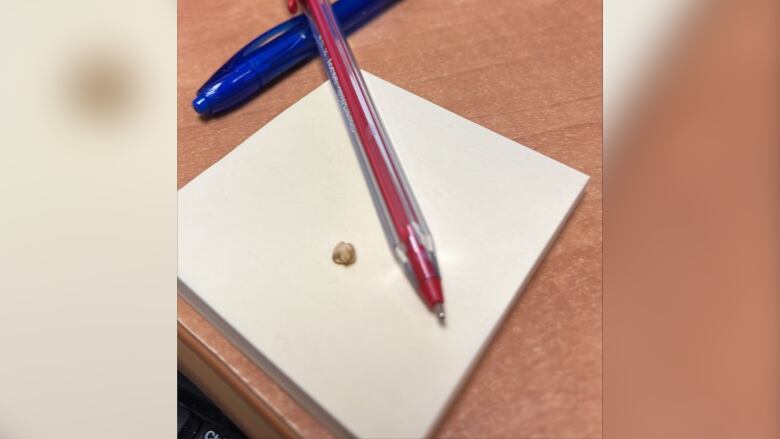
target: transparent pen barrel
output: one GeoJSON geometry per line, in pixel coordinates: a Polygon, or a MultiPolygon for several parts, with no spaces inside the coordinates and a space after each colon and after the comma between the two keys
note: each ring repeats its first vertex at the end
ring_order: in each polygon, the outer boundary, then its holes
{"type": "Polygon", "coordinates": [[[434,247],[433,240],[400,164],[396,153],[376,110],[361,73],[356,64],[354,58],[339,29],[328,0],[308,0],[307,5],[320,11],[307,11],[314,37],[325,62],[327,72],[332,82],[362,168],[390,244],[401,262],[406,263],[406,251],[412,238],[423,245],[433,259],[434,247]],[[332,31],[327,35],[322,35],[318,30],[318,25],[326,26],[332,31]]]}

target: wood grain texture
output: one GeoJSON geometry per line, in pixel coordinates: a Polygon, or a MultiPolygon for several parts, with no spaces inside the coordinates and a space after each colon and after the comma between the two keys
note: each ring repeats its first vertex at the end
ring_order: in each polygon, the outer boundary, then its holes
{"type": "MultiPolygon", "coordinates": [[[[570,219],[434,435],[443,438],[593,438],[601,436],[602,304],[601,288],[602,112],[602,65],[601,2],[581,0],[532,0],[458,1],[402,0],[351,37],[349,41],[362,68],[475,122],[592,176],[583,199],[570,219]]],[[[241,143],[279,113],[327,79],[319,62],[310,62],[285,77],[249,103],[224,116],[205,121],[198,118],[189,104],[197,89],[223,61],[254,36],[289,17],[282,0],[195,0],[178,2],[178,183],[181,187],[241,143]]],[[[178,315],[180,326],[193,334],[203,353],[225,364],[224,370],[239,380],[297,435],[304,437],[325,437],[323,429],[268,378],[181,300],[178,315]]]]}

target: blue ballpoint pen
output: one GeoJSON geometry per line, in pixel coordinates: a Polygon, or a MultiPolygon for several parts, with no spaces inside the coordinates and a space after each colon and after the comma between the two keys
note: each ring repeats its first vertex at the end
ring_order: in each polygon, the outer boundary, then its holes
{"type": "MultiPolygon", "coordinates": [[[[247,101],[276,78],[301,63],[318,55],[318,50],[308,23],[304,16],[296,16],[262,34],[249,43],[226,62],[198,91],[192,106],[199,115],[208,116],[227,111],[247,101]]],[[[332,6],[335,15],[345,33],[350,33],[395,0],[339,0],[332,6]]]]}

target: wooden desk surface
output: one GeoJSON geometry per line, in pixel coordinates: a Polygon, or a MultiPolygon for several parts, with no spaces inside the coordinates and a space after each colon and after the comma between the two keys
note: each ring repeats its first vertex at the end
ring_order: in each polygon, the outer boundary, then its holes
{"type": "MultiPolygon", "coordinates": [[[[601,437],[602,351],[601,201],[602,197],[602,12],[601,1],[571,0],[469,0],[449,1],[402,0],[349,39],[362,68],[490,129],[588,174],[592,179],[581,202],[434,435],[443,438],[528,438],[532,437],[585,438],[601,437]]],[[[319,62],[310,62],[284,78],[251,102],[224,116],[203,122],[189,106],[196,90],[235,50],[263,31],[289,17],[283,0],[191,0],[178,2],[178,185],[183,186],[327,78],[319,62]]],[[[283,434],[307,437],[327,437],[326,431],[184,302],[179,300],[179,340],[221,375],[256,410],[262,412],[283,434]]]]}

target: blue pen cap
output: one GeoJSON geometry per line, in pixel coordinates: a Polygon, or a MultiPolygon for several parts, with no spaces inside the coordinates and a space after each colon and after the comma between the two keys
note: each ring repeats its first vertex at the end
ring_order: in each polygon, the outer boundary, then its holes
{"type": "MultiPolygon", "coordinates": [[[[193,101],[193,107],[198,114],[206,116],[223,112],[238,106],[252,97],[274,80],[297,65],[319,54],[309,26],[304,16],[299,15],[258,36],[233,56],[199,89],[196,97],[193,101]]],[[[333,4],[334,12],[345,33],[350,33],[395,0],[341,0],[333,4]]]]}

